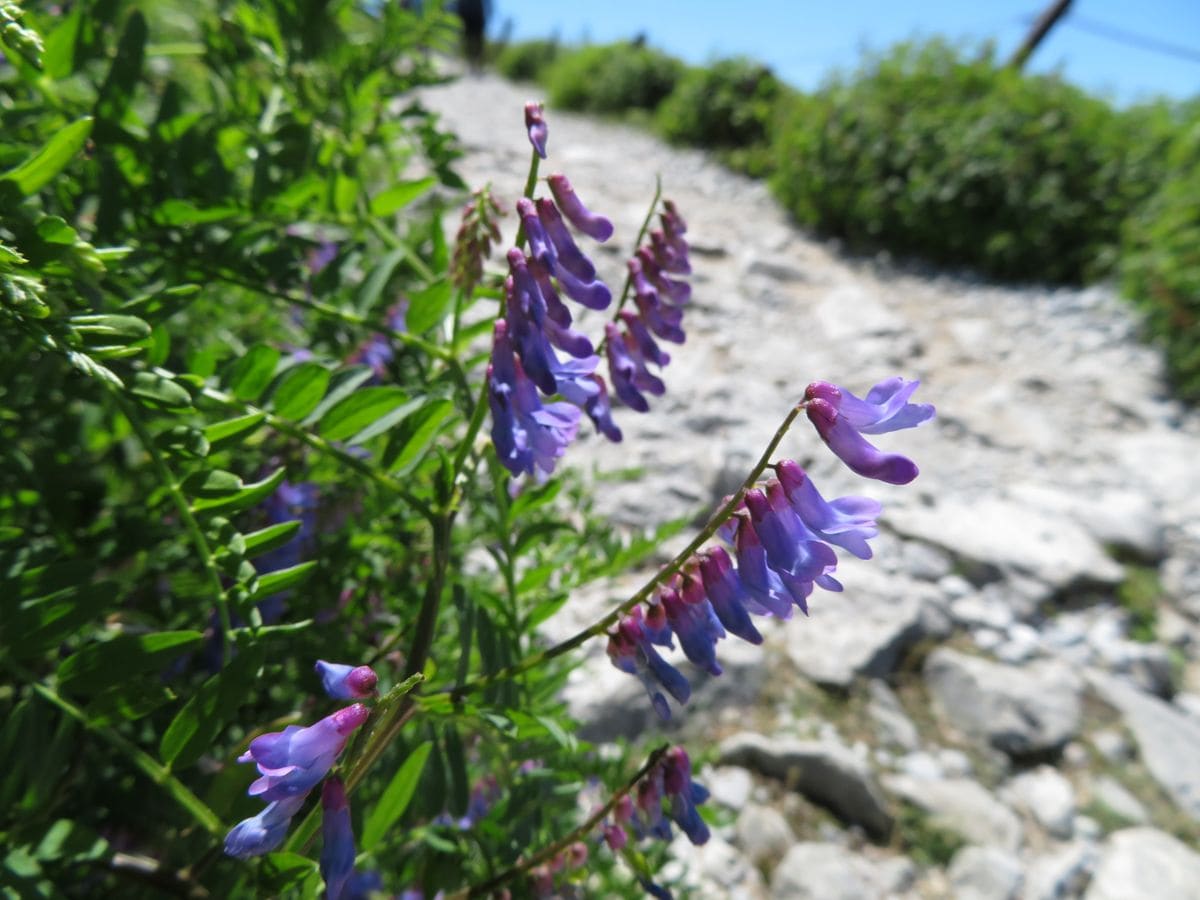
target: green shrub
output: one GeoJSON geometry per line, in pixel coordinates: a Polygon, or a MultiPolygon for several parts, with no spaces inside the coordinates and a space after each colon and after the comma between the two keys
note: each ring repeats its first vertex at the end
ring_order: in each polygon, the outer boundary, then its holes
{"type": "Polygon", "coordinates": [[[837,78],[798,106],[790,124],[780,129],[774,188],[798,219],[858,245],[879,245],[944,263],[964,264],[1001,278],[1076,282],[1112,269],[1124,216],[1153,189],[1160,151],[1154,111],[1140,110],[1126,114],[1053,76],[1027,76],[999,66],[989,48],[972,55],[936,40],[921,45],[903,44],[870,61],[850,78],[837,78]]]}
{"type": "Polygon", "coordinates": [[[689,68],[657,111],[656,120],[657,129],[672,143],[717,149],[735,167],[757,174],[764,172],[769,156],[767,148],[782,89],[781,84],[768,67],[744,58],[733,58],[718,61],[707,67],[689,68]]]}
{"type": "Polygon", "coordinates": [[[673,91],[684,67],[677,59],[654,49],[627,42],[589,46],[559,56],[554,65],[544,72],[544,79],[551,104],[570,109],[601,113],[615,113],[630,110],[653,110],[673,91]]]}
{"type": "Polygon", "coordinates": [[[509,79],[520,81],[538,81],[559,56],[560,46],[555,39],[541,39],[508,44],[499,51],[495,61],[496,67],[500,74],[509,79]]]}
{"type": "Polygon", "coordinates": [[[1122,289],[1145,311],[1148,330],[1165,344],[1169,371],[1181,396],[1192,401],[1200,400],[1200,117],[1196,117],[1170,150],[1168,169],[1159,189],[1126,223],[1121,268],[1122,289]]]}

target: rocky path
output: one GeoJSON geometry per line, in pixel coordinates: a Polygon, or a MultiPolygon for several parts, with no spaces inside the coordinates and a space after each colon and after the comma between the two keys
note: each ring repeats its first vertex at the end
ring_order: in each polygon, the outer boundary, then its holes
{"type": "MultiPolygon", "coordinates": [[[[705,848],[680,847],[679,881],[699,897],[1200,898],[1200,420],[1167,398],[1158,354],[1136,342],[1136,321],[1108,289],[1011,288],[844,255],[793,226],[762,185],[728,172],[700,152],[673,149],[637,130],[550,110],[549,170],[566,172],[585,201],[617,224],[613,251],[595,253],[610,284],[618,284],[658,174],[689,223],[695,275],[686,346],[673,348],[666,393],[645,417],[620,409],[623,445],[587,438],[569,452],[570,465],[588,470],[640,469],[637,481],[604,483],[601,506],[621,523],[647,526],[702,510],[738,481],[809,380],[826,379],[860,390],[891,374],[922,378],[919,397],[940,409],[936,423],[890,441],[920,462],[922,476],[909,488],[868,485],[838,466],[806,426],[794,429],[781,450],[808,466],[825,494],[870,492],[886,504],[875,560],[842,566],[845,594],[814,596],[811,617],[775,624],[764,648],[721,644],[726,675],[703,684],[677,725],[698,752],[720,739],[716,766],[707,772],[723,822],[705,848]]],[[[458,170],[474,185],[490,179],[500,196],[518,196],[529,156],[520,111],[537,90],[482,76],[428,91],[422,97],[459,134],[467,154],[458,170]]],[[[656,727],[636,684],[609,667],[599,646],[571,688],[570,700],[596,739],[656,727]]],[[[551,628],[566,634],[621,591],[615,587],[577,599],[551,628]]]]}

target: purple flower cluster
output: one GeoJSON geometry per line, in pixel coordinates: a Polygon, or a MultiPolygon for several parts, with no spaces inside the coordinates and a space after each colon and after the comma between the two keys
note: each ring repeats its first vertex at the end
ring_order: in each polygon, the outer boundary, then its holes
{"type": "MultiPolygon", "coordinates": [[[[225,838],[225,853],[243,859],[270,853],[282,843],[292,820],[313,788],[324,779],[343,750],[351,734],[366,721],[371,711],[364,705],[356,702],[307,727],[288,726],[281,732],[263,734],[251,741],[247,750],[237,761],[256,763],[260,777],[249,786],[248,793],[261,799],[268,805],[259,813],[238,823],[225,838]]],[[[336,788],[326,787],[322,802],[326,812],[326,850],[322,857],[322,872],[326,867],[326,854],[330,854],[330,871],[339,872],[343,889],[353,864],[353,837],[342,832],[349,832],[349,814],[339,782],[336,788]],[[344,864],[347,842],[349,847],[349,865],[344,864]]],[[[337,699],[370,696],[373,692],[378,678],[369,667],[319,662],[316,667],[327,693],[337,699]]]]}
{"type": "MultiPolygon", "coordinates": [[[[660,760],[637,784],[631,794],[624,794],[617,801],[608,819],[599,825],[599,838],[614,852],[621,852],[628,844],[631,831],[635,839],[653,838],[668,841],[672,839],[671,823],[679,827],[693,845],[705,844],[711,836],[709,828],[697,810],[709,797],[708,790],[693,780],[690,758],[682,745],[669,748],[660,760]]],[[[650,881],[643,881],[641,886],[654,896],[671,898],[670,891],[650,881]]]]}
{"type": "MultiPolygon", "coordinates": [[[[716,657],[716,643],[729,633],[755,644],[763,642],[750,614],[790,618],[795,607],[808,614],[808,599],[816,586],[837,593],[843,588],[834,576],[837,564],[836,547],[864,560],[873,555],[868,542],[878,534],[879,503],[867,497],[849,496],[826,501],[807,474],[795,461],[783,460],[774,465],[775,477],[745,492],[741,503],[717,533],[734,547],[734,558],[720,545],[699,552],[661,586],[645,607],[635,606],[609,634],[608,653],[614,666],[639,678],[660,717],[669,718],[668,694],[682,705],[689,700],[691,687],[686,677],[660,654],[658,648],[673,649],[675,637],[690,663],[716,676],[722,671],[716,657]]],[[[878,384],[863,399],[824,381],[810,385],[801,404],[826,444],[856,473],[902,485],[916,477],[917,467],[905,456],[880,452],[862,436],[917,426],[934,417],[933,406],[908,402],[918,384],[894,377],[878,384]]]]}
{"type": "MultiPolygon", "coordinates": [[[[360,344],[347,358],[347,363],[364,365],[372,369],[373,374],[368,384],[376,384],[382,382],[387,374],[388,367],[395,358],[396,352],[391,333],[375,332],[360,344]]],[[[390,332],[403,332],[406,328],[406,314],[409,303],[405,298],[393,304],[387,311],[385,323],[390,332]]]]}
{"type": "Polygon", "coordinates": [[[350,811],[343,784],[340,778],[333,776],[324,783],[321,800],[323,813],[322,826],[323,844],[319,862],[319,867],[326,886],[325,900],[342,900],[349,897],[351,880],[354,874],[355,846],[350,811]]]}
{"type": "Polygon", "coordinates": [[[691,274],[686,238],[687,226],[672,202],[666,199],[660,218],[661,228],[650,230],[648,243],[640,248],[627,264],[637,313],[626,310],[620,313],[617,321],[606,326],[606,349],[610,375],[615,392],[626,405],[639,412],[647,412],[650,407],[644,393],[660,396],[665,392],[665,384],[649,368],[650,363],[661,370],[671,359],[655,339],[682,344],[686,338],[681,326],[684,306],[690,300],[691,288],[687,282],[670,276],[691,274]]]}
{"type": "MultiPolygon", "coordinates": [[[[487,377],[493,443],[503,465],[516,477],[526,473],[540,479],[547,477],[576,435],[585,412],[600,433],[615,442],[623,437],[613,418],[607,383],[596,371],[600,360],[591,338],[574,329],[572,314],[562,295],[590,310],[609,309],[613,294],[575,240],[571,229],[603,243],[614,233],[611,220],[586,208],[564,174],[556,173],[545,179],[552,197],[522,198],[516,206],[528,252],[514,246],[507,254],[509,273],[504,285],[504,316],[495,322],[493,347],[487,377]]],[[[660,369],[670,361],[657,340],[683,343],[682,308],[690,296],[690,285],[674,276],[690,273],[685,223],[672,202],[664,201],[660,227],[651,231],[647,242],[628,264],[636,312],[621,309],[605,328],[604,347],[614,392],[630,409],[648,411],[645,393],[661,395],[666,387],[650,366],[660,369]]],[[[539,104],[526,105],[526,125],[534,150],[544,159],[547,128],[539,104]]]]}

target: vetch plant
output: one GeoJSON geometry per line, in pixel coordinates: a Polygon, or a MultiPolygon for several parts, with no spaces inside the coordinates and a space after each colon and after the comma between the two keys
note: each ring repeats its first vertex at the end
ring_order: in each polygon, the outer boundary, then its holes
{"type": "Polygon", "coordinates": [[[302,17],[241,1],[150,21],[131,5],[22,15],[21,27],[48,38],[6,81],[0,215],[0,597],[0,661],[11,687],[0,696],[5,866],[47,894],[59,885],[97,895],[324,896],[669,896],[661,865],[672,834],[708,840],[707,794],[691,760],[705,748],[668,746],[653,734],[605,753],[581,738],[560,691],[584,644],[606,641],[613,664],[640,679],[659,714],[689,700],[692,667],[720,674],[722,639],[762,643],[771,617],[786,618],[839,588],[839,554],[870,558],[881,506],[869,497],[827,497],[779,447],[801,412],[853,471],[896,484],[913,480],[917,466],[887,445],[887,433],[927,422],[933,408],[911,401],[916,382],[891,378],[860,395],[820,381],[786,402],[786,417],[741,485],[673,557],[627,597],[567,638],[548,646],[541,627],[590,584],[642,566],[683,523],[621,533],[593,511],[590,487],[567,465],[581,429],[621,442],[633,415],[654,415],[685,341],[692,287],[686,211],[656,192],[637,235],[622,236],[588,189],[538,167],[553,158],[552,124],[537,103],[524,109],[531,165],[521,198],[482,187],[449,229],[442,219],[446,195],[462,190],[453,139],[419,103],[384,103],[435,77],[423,49],[451,35],[441,14],[337,1],[305,6],[302,17]],[[592,253],[599,241],[623,247],[619,284],[592,253]]]}

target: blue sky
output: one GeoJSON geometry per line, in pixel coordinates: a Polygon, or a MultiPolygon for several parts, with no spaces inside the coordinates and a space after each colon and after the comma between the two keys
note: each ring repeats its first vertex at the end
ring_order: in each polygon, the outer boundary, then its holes
{"type": "MultiPolygon", "coordinates": [[[[854,67],[864,47],[879,49],[912,36],[940,34],[969,40],[994,39],[1003,55],[1016,47],[1047,0],[837,0],[818,3],[805,0],[577,0],[568,3],[540,0],[492,0],[493,18],[488,31],[498,34],[505,19],[511,19],[514,38],[557,36],[566,41],[611,41],[644,32],[651,44],[694,63],[722,55],[749,55],[770,64],[782,78],[802,88],[814,88],[831,69],[854,67]]],[[[1123,103],[1158,94],[1179,98],[1200,94],[1200,0],[1074,0],[1069,15],[1039,48],[1028,68],[1038,71],[1059,68],[1074,82],[1123,103]],[[1191,60],[1122,43],[1094,32],[1116,29],[1192,52],[1191,60]]]]}

